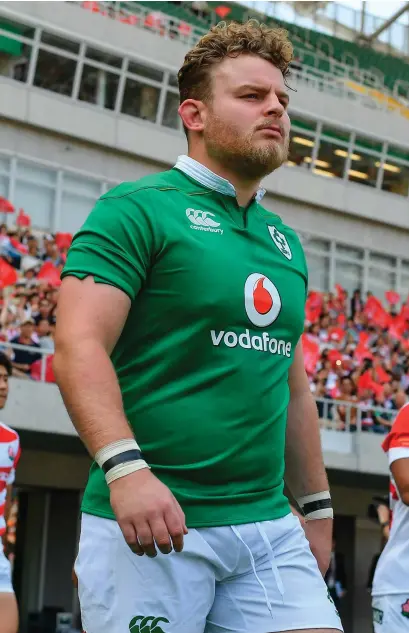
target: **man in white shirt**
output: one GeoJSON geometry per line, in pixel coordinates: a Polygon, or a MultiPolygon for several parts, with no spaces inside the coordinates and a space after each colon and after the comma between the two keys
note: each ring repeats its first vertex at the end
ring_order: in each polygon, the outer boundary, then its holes
{"type": "Polygon", "coordinates": [[[383,449],[388,455],[391,474],[390,487],[391,527],[389,539],[380,557],[375,573],[372,590],[372,600],[374,627],[375,633],[409,633],[409,491],[409,405],[407,404],[401,408],[390,432],[383,444],[383,449]]]}
{"type": "MultiPolygon", "coordinates": [[[[18,610],[11,579],[11,567],[3,549],[6,542],[7,521],[11,506],[12,494],[12,486],[14,482],[16,468],[20,455],[20,444],[18,434],[12,429],[0,422],[0,537],[2,541],[0,545],[0,633],[17,633],[18,627],[18,610]]],[[[13,369],[9,360],[4,354],[0,353],[0,409],[4,409],[7,399],[9,387],[8,381],[13,369]]]]}

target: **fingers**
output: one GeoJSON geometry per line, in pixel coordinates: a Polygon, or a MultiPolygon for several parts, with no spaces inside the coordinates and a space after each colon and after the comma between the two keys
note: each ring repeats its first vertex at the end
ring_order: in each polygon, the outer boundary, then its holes
{"type": "Polygon", "coordinates": [[[165,522],[163,517],[159,517],[150,521],[149,525],[155,542],[159,550],[164,554],[169,554],[172,550],[172,546],[169,534],[168,529],[165,522]]]}
{"type": "Polygon", "coordinates": [[[176,501],[175,502],[165,515],[165,520],[168,532],[172,540],[173,546],[175,552],[181,552],[183,549],[183,538],[185,533],[187,533],[187,529],[185,525],[183,512],[181,517],[178,511],[177,507],[178,505],[176,501]]]}
{"type": "Polygon", "coordinates": [[[154,539],[151,529],[150,525],[146,522],[137,526],[137,531],[138,539],[141,547],[144,553],[148,556],[154,558],[157,554],[154,539]]]}
{"type": "Polygon", "coordinates": [[[139,556],[143,556],[144,552],[139,543],[138,540],[137,534],[134,527],[130,522],[126,524],[121,526],[121,529],[124,536],[125,540],[132,551],[139,556]]]}
{"type": "Polygon", "coordinates": [[[180,519],[182,523],[183,529],[183,533],[184,535],[188,534],[188,530],[186,526],[185,519],[185,515],[181,507],[177,501],[178,500],[174,499],[175,504],[177,512],[178,512],[180,519]]]}

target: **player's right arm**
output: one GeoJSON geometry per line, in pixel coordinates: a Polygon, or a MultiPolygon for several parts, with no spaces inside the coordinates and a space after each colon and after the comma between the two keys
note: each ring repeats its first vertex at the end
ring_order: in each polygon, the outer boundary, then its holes
{"type": "MultiPolygon", "coordinates": [[[[59,297],[54,368],[56,379],[66,406],[75,427],[92,457],[99,451],[116,441],[135,438],[126,418],[119,385],[110,357],[126,321],[134,295],[138,292],[150,257],[146,223],[136,204],[123,204],[118,210],[115,201],[107,200],[99,203],[75,239],[67,260],[67,275],[63,280],[59,297]]],[[[186,530],[184,514],[170,490],[157,479],[147,467],[113,481],[110,485],[111,506],[127,542],[136,553],[155,556],[155,543],[163,553],[169,553],[173,547],[177,551],[181,551],[186,530]]]]}

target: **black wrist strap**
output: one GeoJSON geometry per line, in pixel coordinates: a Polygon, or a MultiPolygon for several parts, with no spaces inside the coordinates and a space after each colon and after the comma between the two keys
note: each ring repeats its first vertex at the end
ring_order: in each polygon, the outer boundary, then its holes
{"type": "Polygon", "coordinates": [[[326,498],[328,499],[323,499],[314,501],[310,501],[303,505],[302,510],[305,516],[319,510],[327,509],[332,508],[332,502],[330,498],[326,498]]]}
{"type": "Polygon", "coordinates": [[[102,469],[105,474],[115,466],[131,461],[142,460],[143,458],[141,451],[134,449],[130,449],[132,450],[125,451],[115,456],[110,458],[102,465],[102,469]]]}

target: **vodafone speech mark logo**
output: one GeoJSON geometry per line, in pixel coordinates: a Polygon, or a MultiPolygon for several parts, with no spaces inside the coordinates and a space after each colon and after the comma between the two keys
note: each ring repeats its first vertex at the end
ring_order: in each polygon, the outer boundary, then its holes
{"type": "MultiPolygon", "coordinates": [[[[282,304],[278,290],[271,280],[259,273],[253,273],[246,279],[244,296],[246,313],[251,323],[261,328],[271,325],[279,316],[282,304]]],[[[277,339],[268,332],[260,332],[256,334],[247,327],[244,332],[229,330],[210,330],[211,340],[214,347],[241,348],[248,350],[254,350],[280,356],[292,358],[292,343],[284,339],[277,339]]]]}
{"type": "Polygon", "coordinates": [[[251,323],[259,327],[265,327],[273,323],[277,318],[281,310],[281,299],[277,289],[273,282],[264,275],[257,273],[253,273],[246,280],[244,289],[246,313],[251,323]]]}

